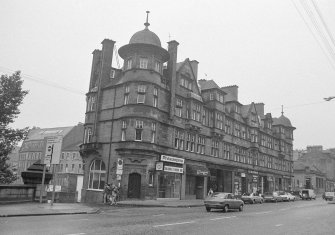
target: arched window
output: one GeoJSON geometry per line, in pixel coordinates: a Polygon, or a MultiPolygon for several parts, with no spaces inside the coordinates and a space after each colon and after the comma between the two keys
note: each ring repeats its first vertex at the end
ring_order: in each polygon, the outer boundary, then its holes
{"type": "Polygon", "coordinates": [[[106,175],[106,170],[104,162],[101,160],[95,160],[91,163],[90,167],[89,176],[89,180],[88,189],[103,190],[104,188],[105,181],[106,175]]]}

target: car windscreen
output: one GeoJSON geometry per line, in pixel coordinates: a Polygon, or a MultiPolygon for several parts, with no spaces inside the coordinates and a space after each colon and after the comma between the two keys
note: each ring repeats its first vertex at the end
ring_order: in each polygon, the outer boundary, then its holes
{"type": "Polygon", "coordinates": [[[266,196],[272,196],[273,194],[274,193],[267,192],[263,194],[266,196]]]}
{"type": "Polygon", "coordinates": [[[211,196],[213,197],[218,198],[226,198],[227,194],[223,193],[215,193],[211,196]]]}
{"type": "Polygon", "coordinates": [[[241,196],[251,196],[253,194],[247,193],[245,193],[241,196]]]}

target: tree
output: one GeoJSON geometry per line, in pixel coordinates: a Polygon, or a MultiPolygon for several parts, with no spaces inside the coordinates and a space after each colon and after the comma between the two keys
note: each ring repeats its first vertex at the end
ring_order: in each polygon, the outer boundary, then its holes
{"type": "Polygon", "coordinates": [[[18,108],[22,103],[24,98],[29,92],[22,89],[23,80],[21,78],[20,71],[17,71],[10,76],[6,75],[1,75],[0,82],[0,184],[8,184],[16,180],[16,176],[13,171],[6,162],[9,158],[8,156],[13,150],[19,141],[23,140],[27,134],[29,128],[18,129],[14,129],[8,126],[13,123],[15,118],[20,114],[20,110],[18,108]]]}

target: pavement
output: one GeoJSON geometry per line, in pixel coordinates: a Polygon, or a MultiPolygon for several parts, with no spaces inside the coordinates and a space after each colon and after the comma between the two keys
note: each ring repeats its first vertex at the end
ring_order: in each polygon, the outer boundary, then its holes
{"type": "Polygon", "coordinates": [[[112,206],[104,204],[67,203],[53,203],[53,206],[49,203],[41,203],[36,202],[20,203],[0,204],[0,217],[7,217],[30,216],[59,215],[76,214],[93,214],[97,213],[107,207],[109,208],[114,207],[165,207],[180,208],[199,207],[204,205],[203,200],[171,200],[166,199],[162,200],[138,200],[120,201],[117,206],[112,206]]]}

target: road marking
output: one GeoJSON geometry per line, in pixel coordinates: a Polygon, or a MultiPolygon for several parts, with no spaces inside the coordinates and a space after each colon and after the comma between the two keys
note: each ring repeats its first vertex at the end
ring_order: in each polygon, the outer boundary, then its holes
{"type": "Polygon", "coordinates": [[[289,210],[291,208],[281,208],[283,209],[278,209],[281,211],[289,210]]]}
{"type": "Polygon", "coordinates": [[[234,218],[237,216],[233,216],[229,217],[219,217],[211,219],[209,220],[216,220],[225,219],[234,218]]]}
{"type": "Polygon", "coordinates": [[[155,214],[157,215],[152,215],[155,216],[162,216],[166,214],[155,214]]]}
{"type": "Polygon", "coordinates": [[[161,227],[168,226],[179,225],[188,224],[195,223],[195,221],[191,221],[187,222],[183,222],[179,223],[165,224],[152,226],[155,227],[161,227]]]}
{"type": "Polygon", "coordinates": [[[64,234],[67,235],[83,235],[87,233],[75,233],[73,234],[64,234]]]}
{"type": "Polygon", "coordinates": [[[278,224],[274,226],[279,227],[283,225],[284,224],[278,224]]]}
{"type": "Polygon", "coordinates": [[[260,212],[254,214],[265,214],[273,212],[271,211],[263,211],[265,212],[260,212]]]}

